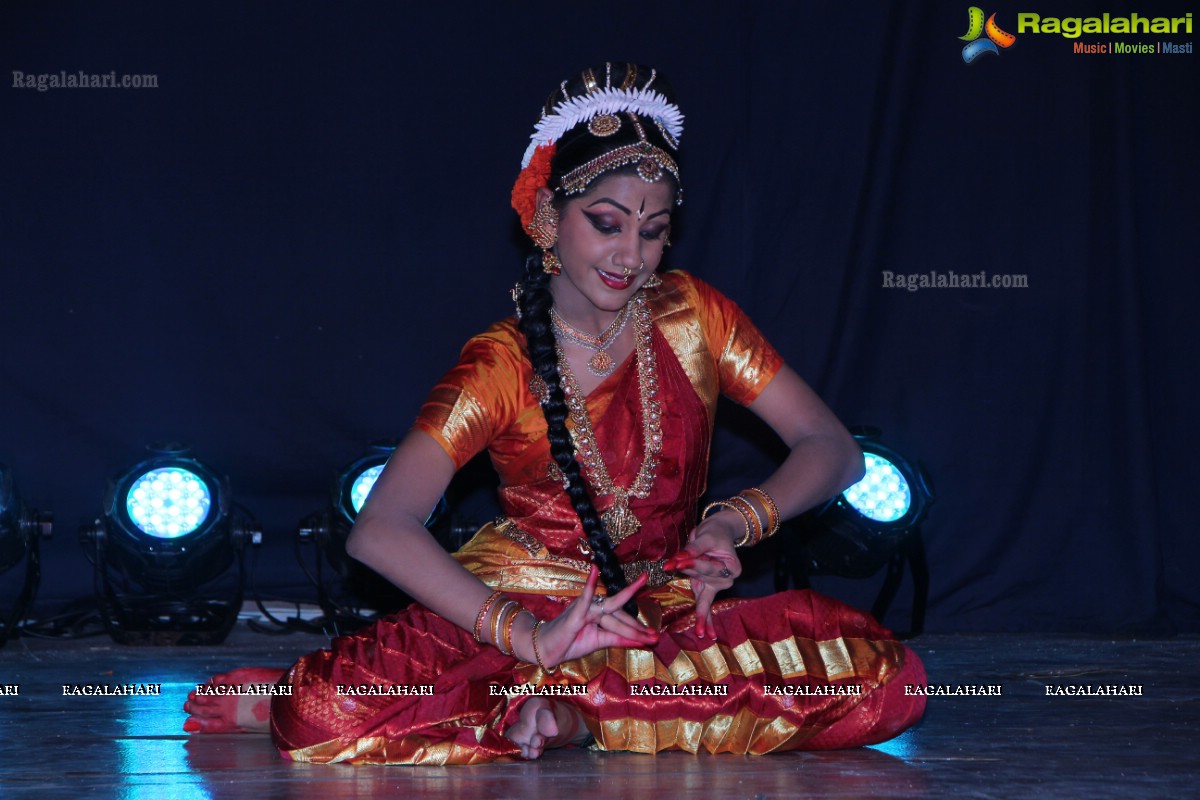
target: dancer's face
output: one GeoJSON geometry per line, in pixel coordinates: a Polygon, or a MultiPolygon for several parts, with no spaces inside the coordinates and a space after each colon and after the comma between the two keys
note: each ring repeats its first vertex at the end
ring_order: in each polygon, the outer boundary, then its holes
{"type": "Polygon", "coordinates": [[[654,274],[662,258],[674,197],[674,188],[666,179],[650,184],[635,175],[617,174],[598,180],[585,195],[569,200],[560,212],[557,253],[563,265],[561,274],[551,279],[551,290],[560,312],[581,320],[597,311],[617,313],[635,292],[654,274]]]}

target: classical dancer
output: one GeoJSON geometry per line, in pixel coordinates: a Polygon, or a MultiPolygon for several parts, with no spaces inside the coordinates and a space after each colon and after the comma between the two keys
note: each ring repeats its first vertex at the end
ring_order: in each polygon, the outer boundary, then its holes
{"type": "Polygon", "coordinates": [[[238,670],[211,678],[212,687],[278,684],[273,698],[193,691],[186,706],[188,731],[268,730],[284,758],[318,763],[467,764],[540,756],[547,748],[581,744],[608,751],[764,754],[790,750],[858,747],[892,738],[921,718],[925,698],[905,695],[904,685],[926,681],[919,658],[868,615],[811,591],[790,591],[763,598],[714,600],[741,573],[738,552],[776,533],[780,522],[838,494],[862,476],[863,457],[853,438],[731,300],[687,272],[659,270],[683,192],[677,154],[684,121],[669,85],[652,67],[610,62],[584,71],[557,86],[541,110],[511,200],[534,244],[513,294],[517,312],[466,343],[458,363],[436,386],[372,490],[347,543],[348,551],[416,599],[412,605],[297,661],[291,668],[238,670]],[[779,468],[734,496],[701,506],[718,395],[745,405],[768,424],[790,449],[779,468]],[[459,468],[485,449],[499,474],[502,517],[486,525],[456,553],[446,553],[422,523],[459,468]]]}

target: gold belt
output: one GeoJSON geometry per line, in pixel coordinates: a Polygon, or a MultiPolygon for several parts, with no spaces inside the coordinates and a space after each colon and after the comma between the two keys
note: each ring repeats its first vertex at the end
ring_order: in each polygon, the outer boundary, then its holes
{"type": "MultiPolygon", "coordinates": [[[[639,560],[621,564],[621,568],[628,583],[632,583],[639,576],[644,573],[648,574],[648,587],[659,587],[667,584],[670,580],[663,570],[664,558],[655,561],[639,560]]],[[[493,523],[495,530],[515,542],[526,548],[531,554],[536,555],[543,551],[548,552],[544,543],[522,530],[509,518],[500,515],[493,523]]]]}

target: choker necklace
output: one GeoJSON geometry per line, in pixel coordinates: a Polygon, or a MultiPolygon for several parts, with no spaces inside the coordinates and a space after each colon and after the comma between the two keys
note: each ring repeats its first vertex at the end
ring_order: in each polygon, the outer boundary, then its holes
{"type": "Polygon", "coordinates": [[[588,371],[594,376],[605,378],[612,374],[617,364],[607,350],[624,330],[629,319],[634,298],[631,298],[605,330],[598,337],[594,337],[575,328],[565,321],[552,306],[550,313],[552,326],[556,334],[593,352],[587,363],[588,371]]]}
{"type": "Polygon", "coordinates": [[[567,405],[574,427],[571,434],[576,454],[584,469],[595,497],[612,495],[616,498],[609,509],[600,515],[611,541],[616,544],[636,533],[642,525],[629,507],[629,497],[646,498],[654,483],[662,441],[661,408],[658,396],[658,381],[655,360],[651,345],[652,323],[644,295],[639,291],[632,300],[635,329],[639,395],[641,403],[643,446],[643,461],[629,488],[616,487],[599,450],[582,393],[560,344],[556,343],[559,372],[567,405]]]}

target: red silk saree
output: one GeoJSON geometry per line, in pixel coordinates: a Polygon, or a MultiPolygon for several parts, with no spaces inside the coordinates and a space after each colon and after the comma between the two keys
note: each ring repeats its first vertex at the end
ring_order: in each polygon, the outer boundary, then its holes
{"type": "MultiPolygon", "coordinates": [[[[273,701],[271,726],[276,746],[290,759],[322,763],[467,764],[521,756],[502,732],[515,721],[527,694],[505,695],[498,687],[577,687],[554,700],[575,704],[600,749],[654,753],[663,750],[742,754],[860,746],[889,739],[921,718],[924,696],[905,696],[904,685],[926,682],[917,656],[866,614],[808,590],[720,602],[713,607],[716,639],[696,639],[693,597],[686,578],[662,573],[662,561],[685,546],[704,490],[717,394],[748,405],[777,372],[783,361],[735,305],[706,285],[682,273],[667,273],[659,290],[648,291],[663,443],[655,482],[648,496],[629,500],[642,526],[615,547],[629,577],[649,571],[651,584],[637,599],[643,618],[665,632],[653,649],[611,648],[562,665],[553,675],[503,654],[417,604],[299,660],[282,679],[294,689],[273,701]],[[348,694],[345,687],[382,686],[387,694],[348,694]]],[[[531,370],[515,320],[506,320],[467,343],[459,363],[432,392],[415,426],[438,441],[459,467],[486,447],[501,477],[500,500],[505,516],[484,527],[455,556],[467,569],[543,618],[554,618],[580,591],[590,566],[581,530],[551,463],[543,416],[530,387],[531,370]]],[[[632,357],[587,397],[588,414],[610,475],[617,485],[627,486],[642,462],[643,407],[632,357]]],[[[612,496],[596,498],[602,513],[612,496]]]]}

